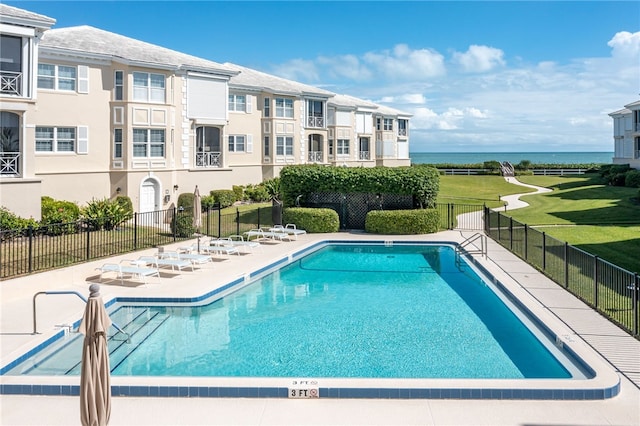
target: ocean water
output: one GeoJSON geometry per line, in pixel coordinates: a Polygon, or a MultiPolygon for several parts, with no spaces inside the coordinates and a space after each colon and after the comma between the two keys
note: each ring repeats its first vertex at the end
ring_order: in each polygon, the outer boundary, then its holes
{"type": "Polygon", "coordinates": [[[528,160],[532,163],[537,164],[611,164],[614,152],[508,152],[446,153],[435,153],[411,152],[410,156],[412,164],[471,164],[482,163],[486,161],[497,161],[501,162],[508,161],[513,164],[517,164],[523,160],[528,160]]]}

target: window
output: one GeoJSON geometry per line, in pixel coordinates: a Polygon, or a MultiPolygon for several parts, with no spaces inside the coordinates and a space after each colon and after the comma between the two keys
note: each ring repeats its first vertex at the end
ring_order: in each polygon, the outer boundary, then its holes
{"type": "Polygon", "coordinates": [[[35,136],[35,144],[36,152],[75,152],[76,136],[76,128],[72,127],[36,127],[35,136]]]}
{"type": "Polygon", "coordinates": [[[398,120],[398,134],[402,136],[406,136],[407,134],[407,120],[401,119],[402,120],[398,120]]]}
{"type": "Polygon", "coordinates": [[[282,136],[278,136],[276,139],[276,155],[282,156],[285,155],[293,155],[293,137],[287,136],[288,137],[282,136]]]}
{"type": "Polygon", "coordinates": [[[120,101],[124,99],[123,97],[124,83],[124,75],[123,71],[115,71],[114,82],[114,100],[120,101]]]}
{"type": "Polygon", "coordinates": [[[275,98],[275,107],[276,117],[289,118],[294,118],[293,109],[293,99],[275,98]]]}
{"type": "Polygon", "coordinates": [[[270,137],[268,136],[264,136],[264,156],[269,156],[270,154],[270,137]]]}
{"type": "Polygon", "coordinates": [[[229,111],[244,112],[245,112],[246,108],[246,99],[245,95],[236,95],[230,94],[229,97],[229,103],[228,107],[229,111]]]}
{"type": "Polygon", "coordinates": [[[137,129],[133,128],[133,156],[138,158],[143,157],[143,158],[152,157],[164,157],[165,143],[165,129],[137,129]]]}
{"type": "Polygon", "coordinates": [[[333,139],[329,139],[328,142],[328,154],[331,158],[333,156],[334,152],[334,141],[333,139]]]}
{"type": "Polygon", "coordinates": [[[114,151],[114,158],[121,158],[123,157],[122,153],[123,145],[123,130],[119,128],[118,129],[114,129],[114,137],[113,141],[114,145],[113,147],[114,151]]]}
{"type": "Polygon", "coordinates": [[[382,131],[381,124],[381,119],[380,117],[376,117],[376,130],[380,131],[381,129],[382,131]]]}
{"type": "Polygon", "coordinates": [[[245,136],[243,135],[232,135],[228,136],[228,146],[229,152],[244,152],[245,150],[245,136]]]}
{"type": "Polygon", "coordinates": [[[349,155],[349,140],[347,139],[339,139],[337,140],[336,151],[337,155],[349,155]]]}
{"type": "Polygon", "coordinates": [[[394,130],[393,129],[393,119],[389,118],[384,118],[383,125],[383,130],[388,131],[394,130]]]}
{"type": "Polygon", "coordinates": [[[72,91],[76,91],[76,81],[77,79],[76,68],[67,66],[46,64],[38,64],[38,88],[45,89],[72,91]]]}
{"type": "Polygon", "coordinates": [[[134,91],[133,96],[134,100],[138,101],[160,103],[165,103],[165,76],[161,74],[146,73],[140,72],[133,72],[133,87],[134,91]]]}
{"type": "Polygon", "coordinates": [[[270,98],[264,98],[264,107],[263,114],[264,112],[264,117],[270,117],[270,98]]]}

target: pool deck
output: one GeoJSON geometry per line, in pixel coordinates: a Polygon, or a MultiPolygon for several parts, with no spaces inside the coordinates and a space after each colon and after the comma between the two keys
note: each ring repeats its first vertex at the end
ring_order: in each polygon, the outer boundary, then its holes
{"type": "MultiPolygon", "coordinates": [[[[488,238],[488,257],[474,256],[478,263],[502,282],[508,281],[541,304],[547,315],[554,317],[571,331],[571,337],[593,348],[595,356],[602,357],[620,379],[620,393],[613,398],[587,401],[547,400],[391,399],[322,399],[309,400],[266,398],[195,398],[113,397],[110,425],[220,424],[267,425],[335,424],[398,425],[523,425],[546,424],[597,425],[640,425],[640,342],[627,334],[547,278],[488,238]]],[[[32,302],[35,293],[43,291],[76,291],[87,297],[89,284],[98,280],[97,268],[103,264],[153,254],[155,250],[148,250],[0,282],[0,355],[3,365],[52,334],[58,325],[70,324],[81,317],[85,303],[71,295],[41,295],[37,300],[37,334],[33,334],[32,302]]],[[[149,297],[197,297],[209,292],[212,288],[229,282],[320,240],[396,240],[461,242],[475,232],[471,231],[446,231],[435,234],[415,236],[387,236],[344,233],[301,236],[298,240],[265,244],[253,253],[240,256],[221,256],[218,261],[203,266],[194,272],[186,271],[179,274],[163,272],[160,278],[150,278],[147,285],[125,280],[124,286],[118,281],[104,282],[100,289],[106,302],[116,296],[149,297]]],[[[58,425],[79,424],[79,398],[71,396],[0,395],[0,425],[58,425]]],[[[168,246],[167,250],[183,246],[185,242],[168,246]]],[[[6,378],[0,377],[0,383],[6,383],[6,378]]]]}

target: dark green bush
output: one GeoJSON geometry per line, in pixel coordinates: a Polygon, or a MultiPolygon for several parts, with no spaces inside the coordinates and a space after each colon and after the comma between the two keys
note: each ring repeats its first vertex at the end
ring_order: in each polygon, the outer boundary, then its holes
{"type": "Polygon", "coordinates": [[[177,203],[176,207],[178,208],[182,207],[183,209],[187,209],[190,211],[192,210],[194,201],[194,193],[189,192],[187,193],[181,193],[178,197],[177,203]]]}
{"type": "Polygon", "coordinates": [[[236,193],[232,190],[210,190],[210,195],[214,198],[215,202],[220,203],[221,208],[229,207],[235,203],[236,199],[236,193]]]}
{"type": "Polygon", "coordinates": [[[338,232],[340,225],[339,216],[334,210],[326,208],[314,208],[290,207],[283,209],[283,216],[282,220],[284,224],[293,223],[299,228],[305,230],[309,233],[323,233],[338,232]]]}
{"type": "Polygon", "coordinates": [[[640,188],[640,170],[631,170],[627,172],[626,171],[625,181],[625,185],[632,188],[636,187],[640,188]]]}
{"type": "Polygon", "coordinates": [[[610,164],[606,165],[602,165],[600,168],[600,176],[604,178],[605,182],[610,185],[617,186],[624,186],[625,176],[624,176],[628,171],[632,170],[629,164],[610,164]]]}
{"type": "Polygon", "coordinates": [[[244,190],[245,198],[254,202],[264,202],[270,200],[269,194],[267,190],[263,184],[255,185],[250,185],[252,184],[246,186],[244,190]]]}
{"type": "Polygon", "coordinates": [[[288,207],[294,206],[297,197],[302,194],[302,202],[310,194],[315,192],[348,193],[399,194],[412,195],[416,206],[420,208],[434,207],[439,188],[439,178],[438,171],[431,167],[378,167],[368,168],[360,167],[356,168],[330,167],[315,165],[295,165],[284,167],[280,173],[280,188],[283,204],[288,207]]]}
{"type": "Polygon", "coordinates": [[[132,218],[134,213],[132,201],[131,200],[128,196],[124,195],[119,195],[115,198],[115,202],[123,208],[124,210],[129,216],[127,220],[132,218]]]}
{"type": "Polygon", "coordinates": [[[201,198],[201,203],[203,211],[206,211],[212,209],[216,206],[216,202],[214,197],[210,195],[206,195],[201,198]]]}
{"type": "Polygon", "coordinates": [[[235,197],[235,201],[244,201],[245,199],[245,190],[243,186],[241,185],[233,185],[232,188],[233,193],[234,191],[235,197]]]}
{"type": "Polygon", "coordinates": [[[178,214],[172,218],[171,225],[172,232],[178,237],[183,238],[187,238],[193,236],[196,230],[193,224],[193,217],[189,214],[182,212],[178,212],[178,214]]]}
{"type": "Polygon", "coordinates": [[[0,231],[16,231],[10,233],[4,232],[0,234],[0,238],[7,239],[22,235],[26,235],[26,228],[32,226],[36,231],[38,228],[38,223],[32,218],[28,219],[22,218],[18,216],[4,207],[0,207],[0,231]]]}
{"type": "Polygon", "coordinates": [[[495,160],[490,160],[492,161],[485,161],[483,164],[483,168],[492,171],[499,171],[501,168],[501,164],[500,162],[495,160]]]}
{"type": "Polygon", "coordinates": [[[439,229],[440,217],[437,209],[422,209],[418,210],[375,210],[368,212],[365,221],[365,231],[370,233],[383,234],[424,234],[437,232],[439,229]]]}
{"type": "Polygon", "coordinates": [[[626,173],[618,173],[609,177],[609,184],[615,186],[626,186],[626,173]]]}

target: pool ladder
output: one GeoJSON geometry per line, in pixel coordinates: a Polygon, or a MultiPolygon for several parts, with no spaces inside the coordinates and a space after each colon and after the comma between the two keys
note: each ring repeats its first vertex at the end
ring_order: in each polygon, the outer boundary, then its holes
{"type": "Polygon", "coordinates": [[[476,233],[471,236],[467,238],[461,243],[455,247],[456,259],[464,252],[466,254],[479,254],[484,257],[488,256],[487,255],[487,236],[482,233],[476,233]],[[479,241],[479,247],[475,242],[479,241]]]}

